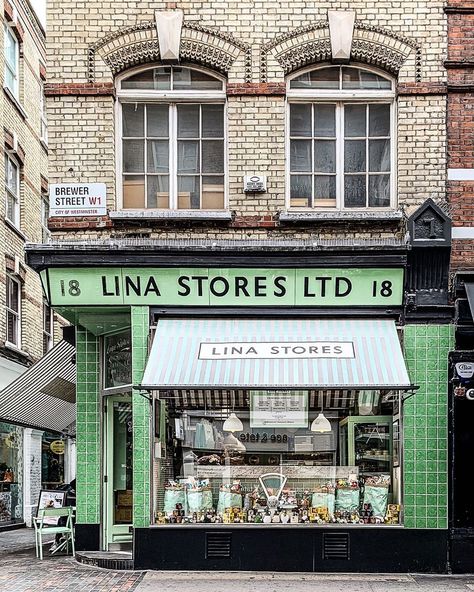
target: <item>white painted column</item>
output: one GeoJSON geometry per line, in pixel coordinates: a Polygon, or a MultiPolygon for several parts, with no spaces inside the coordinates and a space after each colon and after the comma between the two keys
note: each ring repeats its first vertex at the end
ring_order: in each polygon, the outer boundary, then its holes
{"type": "Polygon", "coordinates": [[[67,438],[65,444],[64,474],[64,480],[66,484],[70,483],[74,479],[76,478],[76,440],[72,438],[67,438]]]}
{"type": "Polygon", "coordinates": [[[32,525],[32,516],[35,514],[41,488],[41,468],[42,446],[42,439],[43,431],[27,428],[25,427],[23,437],[23,456],[24,460],[23,467],[23,491],[24,519],[28,527],[32,525]]]}

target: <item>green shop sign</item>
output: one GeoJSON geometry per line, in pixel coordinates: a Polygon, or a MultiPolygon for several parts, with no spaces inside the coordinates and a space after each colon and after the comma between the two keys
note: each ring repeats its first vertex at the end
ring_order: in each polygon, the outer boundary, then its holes
{"type": "Polygon", "coordinates": [[[113,305],[233,306],[349,306],[398,306],[402,304],[403,286],[403,269],[361,269],[313,268],[309,269],[217,268],[76,268],[52,268],[42,273],[43,284],[52,306],[113,305]]]}

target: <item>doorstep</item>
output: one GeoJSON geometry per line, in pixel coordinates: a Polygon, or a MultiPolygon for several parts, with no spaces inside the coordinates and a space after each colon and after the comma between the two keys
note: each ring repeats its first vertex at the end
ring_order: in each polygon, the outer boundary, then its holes
{"type": "Polygon", "coordinates": [[[75,557],[78,562],[84,564],[114,570],[134,570],[134,564],[132,552],[124,551],[115,551],[111,552],[101,551],[77,551],[75,557]]]}

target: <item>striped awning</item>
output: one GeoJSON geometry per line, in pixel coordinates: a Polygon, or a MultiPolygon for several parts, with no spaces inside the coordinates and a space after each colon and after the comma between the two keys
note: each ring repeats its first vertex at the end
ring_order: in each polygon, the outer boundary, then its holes
{"type": "Polygon", "coordinates": [[[75,386],[76,382],[75,353],[75,346],[66,341],[62,340],[34,365],[29,368],[8,386],[0,392],[0,421],[12,423],[39,429],[71,433],[74,429],[75,415],[75,386]]]}
{"type": "Polygon", "coordinates": [[[142,388],[151,390],[162,389],[213,389],[224,388],[245,389],[261,388],[272,389],[290,388],[329,389],[379,389],[386,390],[411,388],[394,320],[344,320],[283,319],[163,319],[159,320],[142,382],[142,388]]]}

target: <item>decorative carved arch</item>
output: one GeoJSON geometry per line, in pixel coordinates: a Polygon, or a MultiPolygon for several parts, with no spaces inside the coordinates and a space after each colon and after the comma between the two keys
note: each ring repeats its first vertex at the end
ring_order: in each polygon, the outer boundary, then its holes
{"type": "MultiPolygon", "coordinates": [[[[97,55],[101,58],[115,75],[130,67],[160,60],[160,53],[155,21],[144,21],[131,26],[119,29],[107,35],[88,47],[88,82],[95,82],[95,70],[97,55]]],[[[235,38],[231,35],[195,22],[184,22],[182,31],[180,49],[180,57],[184,60],[197,63],[226,74],[238,56],[243,52],[245,61],[245,82],[251,82],[251,49],[249,45],[235,38]]]]}
{"type": "MultiPolygon", "coordinates": [[[[261,46],[260,51],[260,82],[267,82],[267,62],[269,53],[275,58],[286,74],[308,65],[331,60],[331,47],[328,21],[316,21],[311,25],[303,26],[282,35],[261,46]]],[[[351,51],[352,60],[377,66],[393,74],[397,74],[410,54],[414,53],[415,59],[415,68],[414,77],[417,82],[421,81],[421,47],[417,41],[397,34],[387,29],[367,24],[362,21],[356,21],[355,25],[351,51]]]]}

